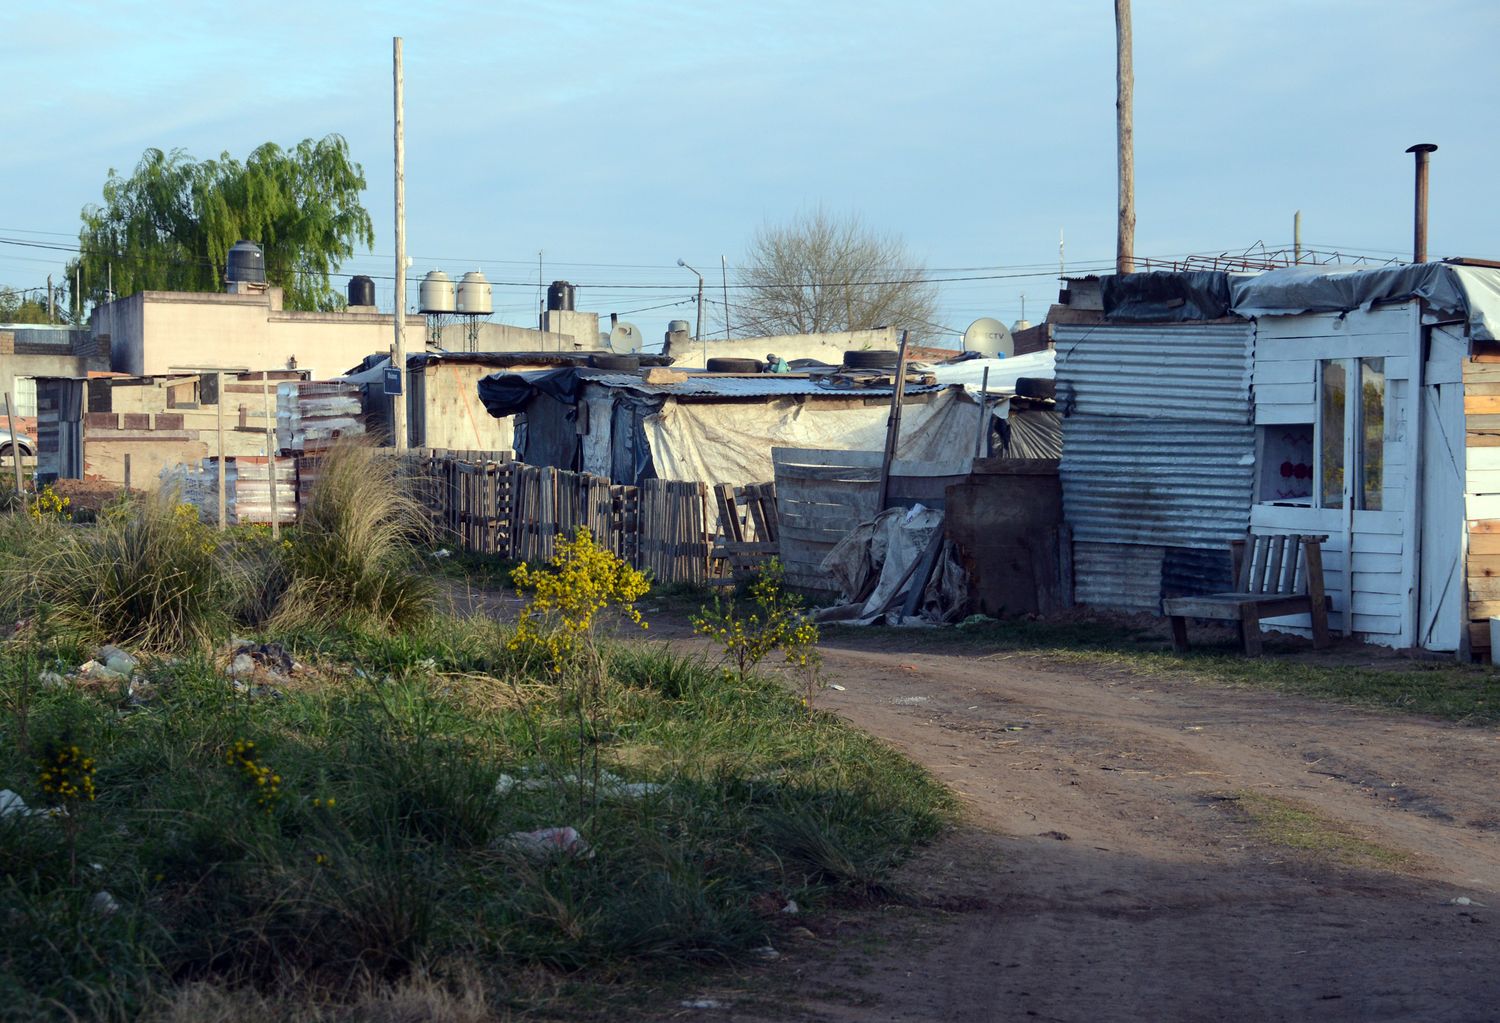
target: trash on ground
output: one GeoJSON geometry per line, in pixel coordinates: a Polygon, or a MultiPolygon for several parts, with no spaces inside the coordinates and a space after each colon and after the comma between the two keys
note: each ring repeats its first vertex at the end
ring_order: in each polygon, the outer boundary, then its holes
{"type": "Polygon", "coordinates": [[[846,691],[846,687],[842,685],[834,683],[830,683],[829,686],[830,689],[841,692],[846,691]]]}
{"type": "Polygon", "coordinates": [[[782,914],[795,915],[801,911],[795,900],[789,899],[781,910],[782,914]]]}
{"type": "Polygon", "coordinates": [[[775,960],[780,957],[780,953],[772,946],[768,944],[752,950],[752,954],[758,958],[767,961],[775,960]]]}
{"type": "Polygon", "coordinates": [[[696,999],[687,999],[680,1002],[681,1008],[694,1009],[719,1009],[727,1007],[726,1003],[716,999],[710,998],[700,998],[696,999]]]}
{"type": "Polygon", "coordinates": [[[111,916],[120,910],[121,906],[108,890],[101,890],[94,895],[90,903],[90,908],[95,912],[103,916],[111,916]]]}
{"type": "Polygon", "coordinates": [[[504,847],[518,852],[528,859],[538,863],[555,858],[582,859],[592,857],[592,850],[577,830],[571,826],[546,828],[528,832],[520,831],[511,833],[498,843],[504,847]]]}
{"type": "Polygon", "coordinates": [[[0,793],[0,818],[12,816],[30,816],[33,812],[19,794],[9,789],[2,789],[0,793]]]}

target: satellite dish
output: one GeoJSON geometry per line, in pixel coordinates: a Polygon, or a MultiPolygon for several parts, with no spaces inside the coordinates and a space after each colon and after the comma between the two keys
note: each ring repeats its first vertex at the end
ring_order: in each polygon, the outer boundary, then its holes
{"type": "Polygon", "coordinates": [[[618,321],[609,333],[609,347],[613,352],[621,354],[634,354],[642,351],[643,339],[641,332],[635,325],[624,321],[618,321]]]}
{"type": "Polygon", "coordinates": [[[975,352],[987,358],[1008,357],[1014,354],[1014,341],[1010,331],[1001,321],[991,317],[983,317],[974,321],[964,333],[962,340],[962,350],[966,352],[975,352]]]}

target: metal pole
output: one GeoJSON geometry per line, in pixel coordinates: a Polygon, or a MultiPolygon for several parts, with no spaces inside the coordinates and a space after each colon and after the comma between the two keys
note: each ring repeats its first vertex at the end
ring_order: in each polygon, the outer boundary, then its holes
{"type": "Polygon", "coordinates": [[[725,329],[725,339],[730,340],[730,309],[727,288],[727,261],[721,253],[721,266],[723,286],[725,329]]]}
{"type": "Polygon", "coordinates": [[[1117,124],[1118,146],[1118,224],[1116,269],[1119,274],[1134,272],[1133,258],[1135,221],[1133,178],[1133,126],[1132,121],[1133,89],[1132,41],[1130,0],[1115,0],[1117,47],[1117,124]]]}
{"type": "Polygon", "coordinates": [[[391,417],[394,448],[399,452],[407,448],[406,403],[405,294],[406,255],[405,243],[404,135],[402,37],[393,37],[395,210],[395,291],[393,363],[397,369],[401,394],[391,401],[391,417]]]}
{"type": "Polygon", "coordinates": [[[982,376],[981,394],[979,405],[979,426],[976,440],[975,457],[981,457],[984,453],[984,443],[986,436],[989,416],[987,407],[989,367],[985,367],[982,376]]]}
{"type": "Polygon", "coordinates": [[[268,371],[262,370],[263,386],[263,399],[266,422],[266,444],[272,538],[280,538],[277,492],[275,447],[275,423],[269,390],[268,371]]]}
{"type": "Polygon", "coordinates": [[[22,494],[23,485],[21,467],[20,463],[21,459],[19,444],[16,440],[16,432],[14,420],[14,409],[15,403],[14,390],[13,388],[6,391],[6,408],[8,428],[12,439],[11,448],[17,498],[19,500],[22,494]]]}
{"type": "Polygon", "coordinates": [[[218,528],[221,532],[225,530],[227,525],[225,446],[224,406],[225,395],[223,371],[216,372],[216,397],[217,417],[216,424],[217,442],[218,528]]]}
{"type": "Polygon", "coordinates": [[[1415,155],[1415,193],[1413,263],[1427,262],[1428,186],[1429,159],[1431,153],[1436,151],[1438,147],[1434,144],[1417,144],[1405,151],[1415,155]]]}
{"type": "Polygon", "coordinates": [[[1302,259],[1301,211],[1298,210],[1294,212],[1294,263],[1300,264],[1302,259]]]}

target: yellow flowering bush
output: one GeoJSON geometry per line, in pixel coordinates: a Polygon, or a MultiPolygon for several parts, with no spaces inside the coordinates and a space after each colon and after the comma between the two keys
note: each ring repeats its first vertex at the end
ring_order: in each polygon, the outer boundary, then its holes
{"type": "Polygon", "coordinates": [[[597,545],[588,529],[579,528],[572,539],[558,539],[554,556],[543,569],[522,564],[512,571],[512,580],[518,591],[531,591],[531,597],[522,610],[509,646],[512,650],[536,653],[549,672],[560,674],[577,659],[584,646],[590,642],[598,614],[613,606],[631,621],[643,628],[649,627],[634,604],[650,590],[645,575],[612,552],[597,545]]]}
{"type": "Polygon", "coordinates": [[[32,518],[38,521],[64,518],[71,503],[71,499],[56,492],[49,483],[39,491],[29,504],[28,511],[32,518]]]}
{"type": "Polygon", "coordinates": [[[226,762],[229,766],[237,768],[242,778],[256,795],[256,805],[269,814],[280,799],[281,776],[273,772],[271,768],[258,760],[254,741],[241,739],[236,741],[226,756],[226,762]]]}
{"type": "Polygon", "coordinates": [[[40,790],[55,804],[64,807],[96,799],[96,791],[94,782],[95,762],[93,758],[85,755],[76,744],[54,743],[46,747],[38,761],[38,778],[40,790]]]}
{"type": "Polygon", "coordinates": [[[771,559],[748,588],[749,605],[731,596],[727,600],[716,596],[712,607],[704,607],[692,620],[695,633],[710,638],[722,648],[726,660],[732,662],[740,682],[766,657],[776,650],[782,651],[785,663],[806,672],[807,686],[804,702],[810,709],[819,659],[816,647],[820,637],[817,627],[803,609],[801,597],[785,590],[783,569],[779,559],[771,559]]]}

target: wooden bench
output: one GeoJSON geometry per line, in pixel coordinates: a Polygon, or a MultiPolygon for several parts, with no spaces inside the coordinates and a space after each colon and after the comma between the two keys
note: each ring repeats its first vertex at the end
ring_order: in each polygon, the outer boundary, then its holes
{"type": "Polygon", "coordinates": [[[1188,648],[1186,621],[1187,617],[1236,621],[1247,656],[1258,656],[1262,653],[1260,627],[1261,619],[1301,613],[1310,614],[1314,647],[1320,649],[1328,645],[1328,599],[1324,589],[1321,544],[1327,536],[1250,534],[1249,539],[1230,542],[1235,586],[1234,592],[1165,599],[1162,607],[1170,619],[1174,649],[1180,652],[1188,648]]]}

